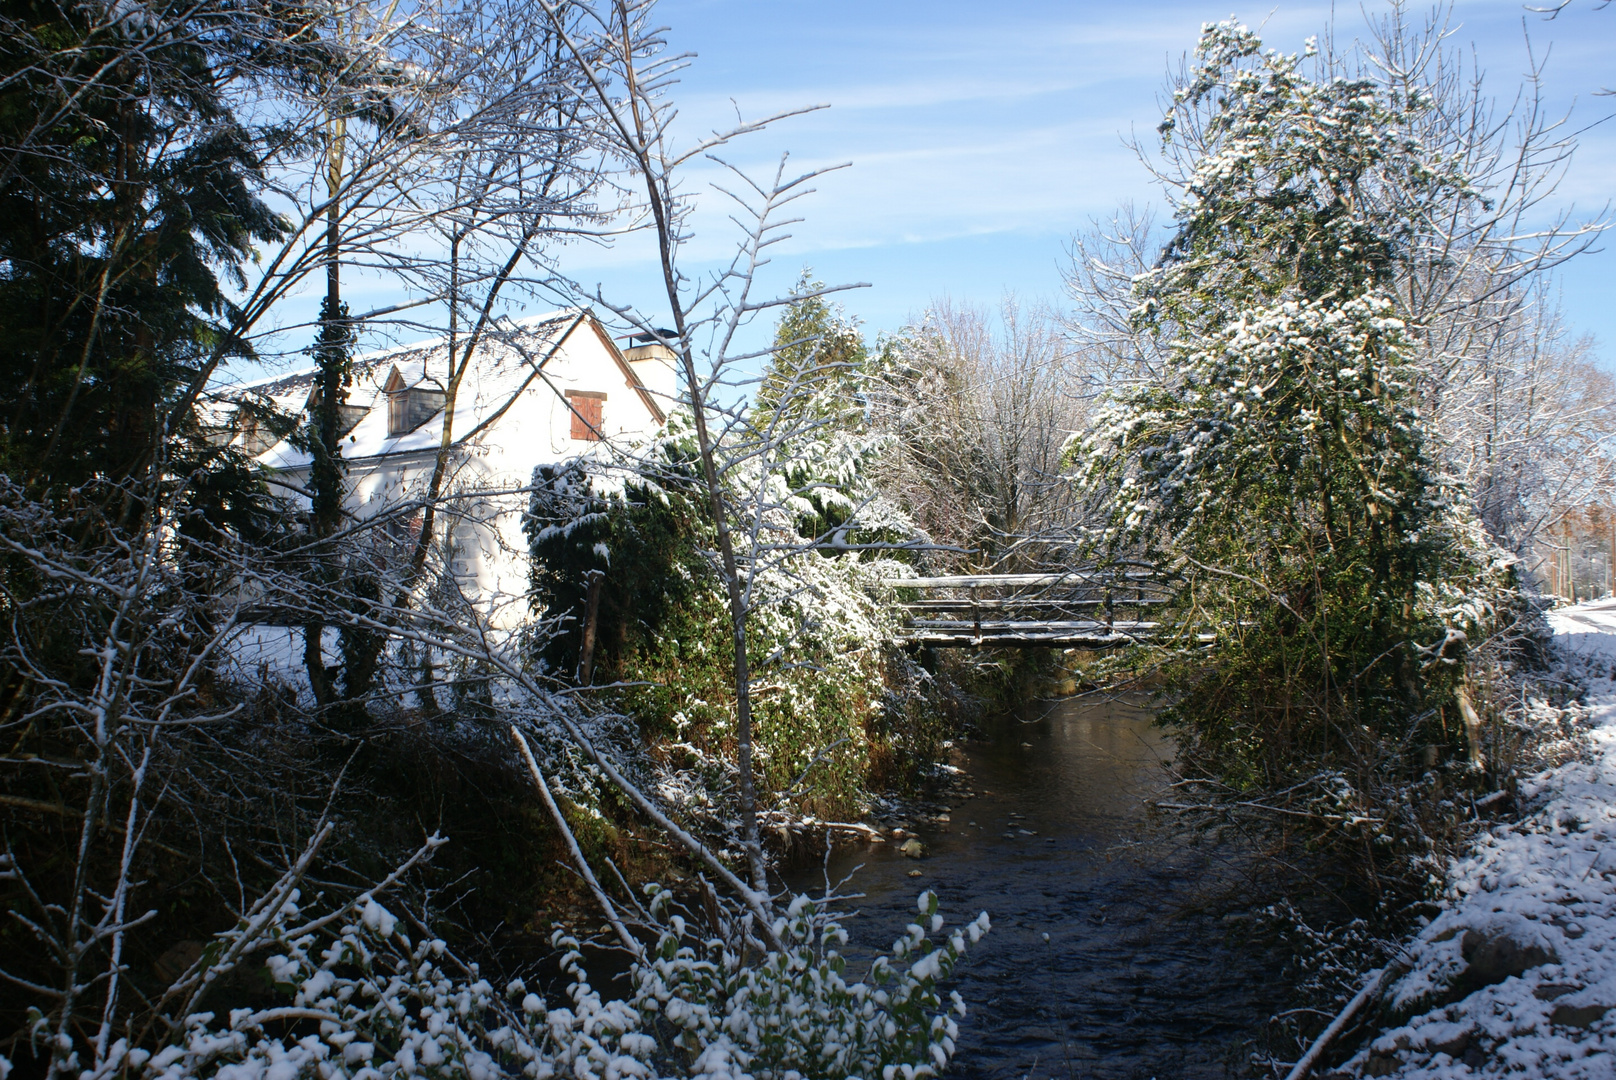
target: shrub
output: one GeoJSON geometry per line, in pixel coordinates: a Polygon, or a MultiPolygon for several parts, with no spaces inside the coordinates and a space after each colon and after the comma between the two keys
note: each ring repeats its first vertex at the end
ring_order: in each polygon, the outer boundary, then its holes
{"type": "Polygon", "coordinates": [[[809,897],[796,897],[774,928],[784,948],[759,955],[718,938],[701,939],[672,907],[672,894],[650,885],[646,915],[657,942],[630,968],[628,997],[606,1001],[586,980],[577,941],[557,931],[567,982],[561,1001],[550,1002],[518,979],[499,990],[448,952],[441,940],[412,938],[393,915],[372,898],[337,925],[313,918],[301,928],[295,893],[279,912],[268,968],[289,1003],[189,1016],[177,1042],[156,1052],[119,1046],[107,1071],[142,1080],[405,1080],[492,1080],[506,1076],[603,1080],[699,1077],[768,1080],[930,1077],[950,1062],[964,1006],[956,992],[945,995],[939,986],[989,926],[986,914],[945,936],[934,894],[920,895],[917,919],[860,981],[847,981],[846,931],[809,897]]]}

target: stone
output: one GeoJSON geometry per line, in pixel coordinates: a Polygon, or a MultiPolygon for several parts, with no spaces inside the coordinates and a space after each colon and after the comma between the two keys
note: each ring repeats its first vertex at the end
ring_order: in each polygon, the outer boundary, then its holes
{"type": "Polygon", "coordinates": [[[1473,1033],[1471,1029],[1466,1029],[1440,1042],[1433,1041],[1427,1044],[1427,1049],[1432,1053],[1443,1053],[1456,1060],[1462,1058],[1469,1046],[1473,1033]]]}
{"type": "Polygon", "coordinates": [[[1374,1053],[1369,1057],[1364,1070],[1364,1074],[1371,1077],[1383,1077],[1388,1076],[1395,1072],[1402,1063],[1397,1056],[1374,1053]]]}
{"type": "Polygon", "coordinates": [[[926,853],[925,846],[918,838],[910,837],[898,849],[900,854],[908,858],[917,859],[924,858],[926,853]]]}
{"type": "Polygon", "coordinates": [[[1555,1007],[1550,1017],[1551,1023],[1561,1026],[1586,1028],[1603,1018],[1610,1008],[1609,1006],[1595,1005],[1576,1006],[1566,1004],[1555,1007]]]}
{"type": "Polygon", "coordinates": [[[1461,954],[1468,964],[1462,979],[1467,992],[1500,983],[1513,976],[1519,976],[1532,969],[1546,964],[1558,962],[1558,957],[1553,948],[1543,941],[1523,941],[1507,929],[1493,928],[1486,932],[1473,929],[1466,930],[1461,940],[1461,954]]]}
{"type": "Polygon", "coordinates": [[[1532,991],[1535,998],[1542,1001],[1551,1001],[1575,992],[1582,987],[1570,984],[1541,984],[1532,991]]]}

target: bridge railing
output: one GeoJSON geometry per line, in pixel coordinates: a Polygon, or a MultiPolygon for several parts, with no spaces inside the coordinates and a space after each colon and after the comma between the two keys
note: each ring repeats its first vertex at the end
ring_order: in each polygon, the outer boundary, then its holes
{"type": "Polygon", "coordinates": [[[1154,633],[1158,624],[1144,617],[1150,608],[1169,600],[1172,588],[1149,571],[1074,571],[1047,573],[956,575],[888,579],[888,586],[924,595],[900,601],[909,617],[899,636],[905,642],[946,646],[995,646],[1111,648],[1140,641],[1154,633]]]}

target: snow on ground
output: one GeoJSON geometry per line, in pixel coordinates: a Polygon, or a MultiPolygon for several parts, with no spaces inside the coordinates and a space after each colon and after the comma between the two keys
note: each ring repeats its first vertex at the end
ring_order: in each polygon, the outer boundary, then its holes
{"type": "MultiPolygon", "coordinates": [[[[299,629],[262,625],[251,625],[242,628],[230,641],[224,651],[224,671],[234,680],[250,685],[272,682],[282,684],[296,685],[306,677],[303,656],[303,631],[299,629]]],[[[337,630],[329,627],[321,638],[325,659],[330,662],[337,652],[337,630]]]]}
{"type": "Polygon", "coordinates": [[[1383,1032],[1342,1069],[1347,1075],[1408,1077],[1426,1080],[1482,1076],[1542,1077],[1546,1080],[1611,1080],[1616,1077],[1616,772],[1616,683],[1610,680],[1616,660],[1616,600],[1578,605],[1550,614],[1557,642],[1588,680],[1592,728],[1585,756],[1522,783],[1521,793],[1528,812],[1520,821],[1493,829],[1455,866],[1448,905],[1409,945],[1412,968],[1391,988],[1388,1005],[1408,1022],[1383,1032]]]}

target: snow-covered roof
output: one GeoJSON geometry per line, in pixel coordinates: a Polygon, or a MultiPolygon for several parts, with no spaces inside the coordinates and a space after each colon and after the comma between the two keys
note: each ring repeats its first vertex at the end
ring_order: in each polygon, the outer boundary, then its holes
{"type": "MultiPolygon", "coordinates": [[[[637,388],[651,414],[660,421],[662,413],[592,314],[584,309],[569,309],[523,319],[511,331],[485,336],[458,389],[452,430],[455,443],[473,440],[502,416],[516,398],[524,392],[549,393],[542,368],[576,329],[593,332],[629,383],[637,388]]],[[[436,450],[441,443],[445,415],[441,409],[416,429],[397,435],[391,434],[386,387],[396,371],[403,387],[441,391],[448,378],[448,337],[372,352],[356,358],[354,380],[346,404],[367,409],[364,415],[342,440],[342,456],[350,460],[436,450]]],[[[245,384],[230,390],[227,396],[236,400],[253,395],[269,398],[286,411],[302,412],[314,387],[315,367],[311,367],[245,384]]],[[[298,469],[308,465],[310,456],[284,440],[265,451],[258,460],[272,469],[298,469]]]]}

